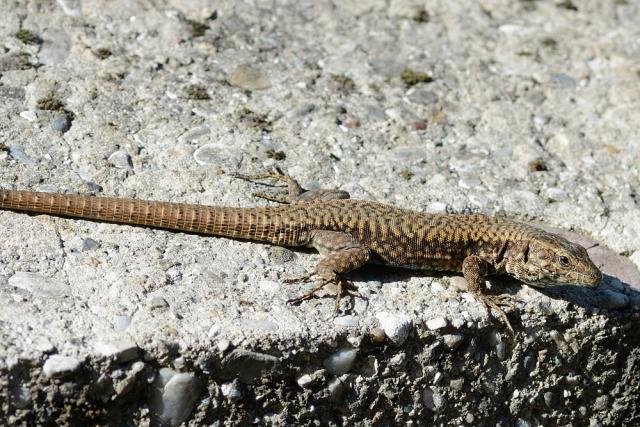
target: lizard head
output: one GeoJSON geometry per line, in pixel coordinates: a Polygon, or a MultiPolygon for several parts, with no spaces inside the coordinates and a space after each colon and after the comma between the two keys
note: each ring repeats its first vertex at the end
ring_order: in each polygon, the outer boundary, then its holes
{"type": "Polygon", "coordinates": [[[585,248],[562,237],[551,233],[541,232],[528,243],[512,268],[511,274],[516,278],[530,285],[540,287],[548,287],[562,285],[568,285],[588,287],[597,287],[602,279],[602,274],[596,265],[591,260],[585,248]]]}

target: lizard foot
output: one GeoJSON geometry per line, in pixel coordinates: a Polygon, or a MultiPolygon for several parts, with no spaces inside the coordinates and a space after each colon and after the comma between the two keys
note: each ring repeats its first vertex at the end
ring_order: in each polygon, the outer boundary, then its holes
{"type": "Polygon", "coordinates": [[[309,282],[311,278],[317,275],[318,274],[314,271],[300,276],[283,279],[283,283],[288,284],[304,283],[309,282]]]}
{"type": "Polygon", "coordinates": [[[480,293],[474,293],[474,297],[483,305],[485,312],[486,318],[491,318],[491,309],[494,309],[498,316],[507,327],[511,335],[514,336],[515,334],[514,330],[505,312],[501,307],[505,305],[508,306],[513,307],[513,301],[505,301],[504,296],[487,295],[480,293]]]}
{"type": "MultiPolygon", "coordinates": [[[[310,291],[298,297],[287,300],[287,303],[296,304],[314,297],[318,291],[322,290],[326,286],[330,284],[335,284],[338,288],[336,293],[335,308],[336,314],[339,310],[341,301],[345,295],[355,297],[361,296],[351,281],[337,277],[335,280],[319,280],[316,284],[310,291]]],[[[312,273],[301,278],[303,279],[307,279],[314,274],[312,273]]],[[[300,282],[299,278],[295,278],[294,282],[300,282]]]]}
{"type": "Polygon", "coordinates": [[[326,280],[318,281],[315,286],[308,292],[298,297],[287,300],[287,303],[292,304],[297,304],[303,301],[308,300],[314,297],[316,293],[322,289],[331,282],[326,280]]]}
{"type": "Polygon", "coordinates": [[[278,171],[266,173],[260,174],[250,175],[238,173],[230,173],[229,176],[235,178],[253,182],[266,179],[283,180],[287,180],[288,177],[278,171]]]}

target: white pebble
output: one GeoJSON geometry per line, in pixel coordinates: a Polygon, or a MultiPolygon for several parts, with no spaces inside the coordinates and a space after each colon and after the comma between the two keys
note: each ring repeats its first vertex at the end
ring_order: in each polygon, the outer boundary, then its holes
{"type": "Polygon", "coordinates": [[[125,340],[121,341],[99,341],[94,347],[97,353],[109,358],[113,358],[119,362],[125,362],[133,360],[137,358],[139,353],[139,349],[135,342],[125,340]]]}
{"type": "Polygon", "coordinates": [[[8,285],[16,287],[28,291],[37,296],[57,298],[66,296],[70,294],[70,290],[69,286],[63,283],[55,281],[39,274],[28,272],[16,272],[13,276],[8,279],[8,285]]]}
{"type": "Polygon", "coordinates": [[[349,371],[352,367],[355,361],[357,354],[357,350],[349,348],[344,348],[339,350],[330,356],[325,359],[323,363],[324,367],[333,375],[341,375],[349,371]]]}
{"type": "Polygon", "coordinates": [[[122,150],[118,150],[110,155],[108,159],[108,162],[115,167],[121,169],[133,170],[133,166],[131,158],[128,153],[122,150]]]}
{"type": "Polygon", "coordinates": [[[308,374],[305,374],[298,378],[297,382],[300,387],[305,388],[314,381],[312,376],[308,374]]]}
{"type": "Polygon", "coordinates": [[[435,330],[440,329],[446,327],[448,323],[446,319],[442,317],[438,317],[429,320],[425,323],[428,329],[431,330],[435,330]]]}
{"type": "Polygon", "coordinates": [[[81,362],[77,359],[73,357],[64,356],[60,355],[51,355],[45,362],[43,366],[43,371],[47,377],[56,377],[61,376],[68,373],[74,372],[80,368],[81,362]]]}
{"type": "Polygon", "coordinates": [[[388,313],[389,312],[382,312],[377,314],[377,318],[381,327],[389,339],[396,345],[401,345],[407,338],[412,326],[412,321],[408,316],[388,313]]]}
{"type": "Polygon", "coordinates": [[[171,425],[179,425],[192,411],[198,397],[198,387],[197,382],[193,374],[189,373],[177,373],[167,382],[162,393],[162,409],[160,416],[162,421],[171,425]]]}

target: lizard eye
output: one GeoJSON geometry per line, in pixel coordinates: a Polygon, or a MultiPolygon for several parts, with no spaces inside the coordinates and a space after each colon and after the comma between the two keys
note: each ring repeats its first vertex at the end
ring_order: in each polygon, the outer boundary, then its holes
{"type": "Polygon", "coordinates": [[[559,261],[563,266],[568,267],[569,265],[569,258],[563,255],[558,257],[559,261]]]}

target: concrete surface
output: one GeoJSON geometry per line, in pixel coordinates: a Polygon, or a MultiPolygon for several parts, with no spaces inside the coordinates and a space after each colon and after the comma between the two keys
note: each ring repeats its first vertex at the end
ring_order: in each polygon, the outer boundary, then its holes
{"type": "Polygon", "coordinates": [[[252,243],[0,211],[0,418],[8,425],[162,425],[347,425],[443,424],[512,426],[638,424],[640,267],[639,145],[640,101],[640,1],[289,1],[6,1],[0,2],[0,183],[2,187],[140,197],[150,199],[244,206],[265,203],[250,197],[260,187],[231,179],[224,172],[252,172],[279,167],[310,187],[340,187],[355,196],[422,210],[499,214],[570,230],[599,244],[590,250],[608,275],[600,289],[541,291],[503,279],[494,286],[522,300],[510,316],[518,334],[512,342],[499,323],[487,322],[460,278],[367,268],[352,275],[362,294],[334,317],[331,295],[291,307],[284,302],[305,288],[282,286],[282,279],[312,269],[318,255],[252,243]]]}

